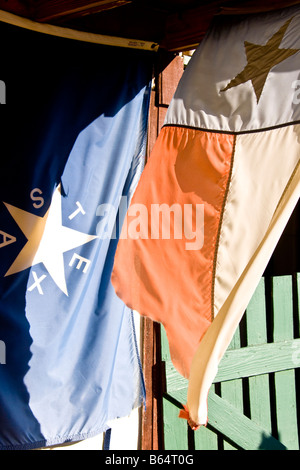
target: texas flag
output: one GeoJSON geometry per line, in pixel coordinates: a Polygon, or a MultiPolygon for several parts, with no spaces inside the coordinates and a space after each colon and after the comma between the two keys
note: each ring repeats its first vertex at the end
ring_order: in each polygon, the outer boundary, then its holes
{"type": "Polygon", "coordinates": [[[180,82],[168,110],[165,122],[142,176],[128,212],[127,233],[122,233],[116,255],[112,280],[117,293],[128,306],[164,325],[169,342],[171,357],[175,366],[181,374],[189,379],[187,402],[188,417],[192,425],[206,424],[207,418],[207,395],[221,359],[229,343],[300,195],[300,34],[300,8],[298,6],[278,11],[245,17],[218,17],[204,40],[194,54],[180,82]],[[148,227],[144,224],[139,236],[131,230],[137,207],[147,207],[148,227]],[[161,219],[156,217],[159,207],[161,219]],[[162,231],[167,224],[169,231],[162,231]],[[161,231],[157,227],[160,219],[161,231]]]}

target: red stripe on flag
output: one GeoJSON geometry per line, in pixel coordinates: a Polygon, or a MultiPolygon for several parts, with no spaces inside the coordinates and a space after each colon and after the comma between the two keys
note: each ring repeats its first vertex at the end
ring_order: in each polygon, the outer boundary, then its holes
{"type": "Polygon", "coordinates": [[[127,219],[116,253],[112,281],[118,295],[130,307],[164,325],[169,341],[172,361],[181,374],[188,377],[192,359],[202,337],[212,320],[211,303],[215,250],[222,210],[230,173],[234,142],[234,136],[226,134],[212,133],[186,128],[164,127],[160,133],[132,200],[127,219]],[[153,204],[163,205],[170,209],[174,203],[181,205],[182,225],[186,225],[187,206],[192,207],[193,217],[190,232],[195,234],[195,240],[188,239],[183,226],[182,237],[174,238],[175,223],[171,215],[170,237],[164,239],[160,228],[158,239],[151,237],[154,223],[153,204]],[[201,242],[196,216],[196,205],[204,206],[204,237],[201,242]],[[131,228],[137,228],[138,222],[145,225],[140,228],[140,236],[133,240],[132,235],[138,233],[131,228]],[[144,211],[144,206],[147,210],[143,214],[148,216],[147,226],[137,209],[144,211]]]}

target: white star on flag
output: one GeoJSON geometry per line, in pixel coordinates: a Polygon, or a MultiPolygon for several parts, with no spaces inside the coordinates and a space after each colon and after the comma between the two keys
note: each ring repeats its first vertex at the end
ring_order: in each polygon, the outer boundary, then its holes
{"type": "Polygon", "coordinates": [[[69,228],[62,225],[61,196],[61,190],[60,185],[54,191],[50,207],[43,217],[35,215],[6,203],[4,203],[10,213],[28,240],[27,242],[5,275],[6,276],[17,273],[40,263],[43,263],[51,277],[61,291],[68,295],[67,287],[65,277],[64,262],[63,253],[70,250],[83,245],[98,237],[94,235],[89,235],[69,228]]]}

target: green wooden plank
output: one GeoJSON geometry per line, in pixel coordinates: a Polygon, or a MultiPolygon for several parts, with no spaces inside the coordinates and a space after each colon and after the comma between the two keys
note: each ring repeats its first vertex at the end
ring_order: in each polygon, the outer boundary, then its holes
{"type": "MultiPolygon", "coordinates": [[[[279,438],[289,450],[299,450],[296,403],[295,374],[295,370],[287,370],[275,373],[274,378],[275,386],[276,406],[277,428],[279,438]]],[[[293,307],[292,284],[292,276],[281,276],[272,278],[273,310],[274,317],[273,320],[274,325],[273,332],[273,337],[274,341],[293,340],[294,329],[293,324],[293,307]]]]}
{"type": "MultiPolygon", "coordinates": [[[[295,314],[295,337],[298,338],[300,337],[300,273],[295,273],[295,299],[294,303],[296,311],[295,314]]],[[[295,341],[294,347],[293,358],[293,362],[296,368],[300,367],[300,347],[295,341]]]]}
{"type": "Polygon", "coordinates": [[[241,377],[248,377],[283,370],[295,368],[291,355],[291,351],[299,344],[299,340],[288,340],[279,342],[245,347],[235,351],[227,351],[220,364],[218,373],[215,379],[215,382],[241,377]]]}
{"type": "Polygon", "coordinates": [[[297,337],[300,337],[300,273],[296,273],[295,278],[296,276],[296,293],[297,307],[298,317],[298,323],[296,326],[296,331],[297,337]]]}
{"type": "MultiPolygon", "coordinates": [[[[210,426],[201,426],[194,434],[195,450],[218,450],[218,434],[215,430],[210,428],[210,426]]],[[[215,387],[216,386],[212,385],[211,389],[214,393],[215,389],[215,387]]]]}
{"type": "Polygon", "coordinates": [[[179,411],[180,408],[174,404],[173,400],[167,397],[163,397],[163,416],[164,438],[164,446],[165,450],[188,450],[188,425],[186,420],[178,418],[179,411]]]}
{"type": "Polygon", "coordinates": [[[246,311],[247,337],[247,344],[250,345],[263,344],[267,342],[266,310],[265,289],[265,281],[262,277],[249,304],[246,311]]]}
{"type": "Polygon", "coordinates": [[[273,337],[274,341],[281,341],[293,339],[293,303],[292,280],[292,276],[280,276],[272,278],[272,288],[274,320],[273,337]]]}
{"type": "MultiPolygon", "coordinates": [[[[208,423],[211,429],[218,431],[234,444],[240,448],[246,450],[285,450],[285,446],[280,442],[268,433],[260,426],[255,423],[237,410],[232,405],[222,398],[218,396],[211,389],[208,396],[208,423]]],[[[172,396],[182,403],[184,403],[185,397],[185,392],[181,389],[173,393],[172,396]]]]}
{"type": "MultiPolygon", "coordinates": [[[[247,377],[295,368],[295,351],[300,350],[300,339],[284,341],[273,343],[245,347],[237,350],[228,350],[225,354],[219,366],[218,372],[214,380],[214,383],[240,378],[247,377]]],[[[188,385],[188,381],[177,372],[171,361],[166,361],[167,389],[168,393],[181,389],[186,389],[188,385]]]]}
{"type": "MultiPolygon", "coordinates": [[[[220,387],[221,391],[221,396],[226,400],[238,410],[243,412],[243,388],[242,379],[235,379],[230,381],[222,382],[220,387]]],[[[241,347],[240,337],[240,333],[239,329],[237,329],[227,350],[235,350],[241,347]]],[[[224,450],[235,450],[238,448],[224,439],[223,446],[224,450]]]]}
{"type": "Polygon", "coordinates": [[[209,419],[210,426],[211,426],[227,436],[230,440],[242,449],[247,450],[283,450],[286,448],[282,444],[268,433],[260,426],[237,410],[231,405],[223,399],[214,394],[210,394],[208,399],[209,419]]]}
{"type": "MultiPolygon", "coordinates": [[[[272,429],[271,414],[270,394],[269,381],[269,374],[263,374],[261,375],[249,377],[248,381],[249,385],[249,406],[251,419],[258,424],[270,434],[272,429]]],[[[247,344],[250,345],[263,344],[267,343],[266,301],[265,296],[265,281],[262,277],[247,308],[245,318],[246,318],[247,334],[247,344]]]]}
{"type": "Polygon", "coordinates": [[[161,323],[160,327],[161,345],[161,357],[162,361],[165,361],[170,360],[169,344],[164,326],[161,323]]]}
{"type": "Polygon", "coordinates": [[[176,391],[182,389],[186,390],[188,386],[188,380],[179,374],[179,373],[175,368],[172,362],[170,360],[165,362],[166,378],[167,393],[171,395],[173,391],[176,391]]]}
{"type": "MultiPolygon", "coordinates": [[[[270,427],[269,418],[265,419],[259,411],[253,421],[246,417],[227,401],[213,394],[213,386],[208,397],[209,428],[202,427],[195,433],[195,445],[197,449],[211,449],[217,447],[217,430],[227,436],[229,440],[237,446],[244,449],[298,449],[298,442],[295,403],[296,405],[294,368],[300,366],[299,361],[295,361],[295,355],[300,349],[300,339],[294,339],[290,334],[291,328],[290,313],[284,320],[276,312],[291,310],[291,294],[289,281],[284,281],[282,279],[272,282],[275,287],[278,283],[279,288],[274,287],[274,337],[276,343],[264,344],[265,327],[260,325],[256,322],[256,333],[254,326],[248,337],[248,344],[254,344],[237,350],[228,350],[221,362],[215,382],[250,376],[254,384],[249,387],[250,393],[250,405],[258,403],[262,394],[258,390],[266,389],[267,384],[262,384],[260,378],[265,377],[267,373],[275,372],[275,381],[279,437],[282,443],[273,438],[269,432],[270,427]],[[257,330],[263,338],[255,337],[257,330]],[[289,419],[283,419],[283,415],[288,415],[289,419]],[[285,400],[279,399],[277,397],[285,397],[285,400]],[[251,393],[252,387],[256,393],[251,393]]],[[[188,381],[182,377],[175,369],[170,360],[168,343],[164,329],[162,327],[162,358],[166,360],[167,394],[164,399],[164,412],[166,449],[181,450],[188,449],[186,421],[178,418],[179,407],[173,404],[174,399],[181,403],[186,403],[188,381]]],[[[300,305],[300,273],[297,277],[299,309],[300,305]]],[[[249,305],[247,310],[255,307],[255,298],[249,305]]]]}
{"type": "Polygon", "coordinates": [[[218,450],[218,436],[216,432],[208,427],[202,426],[195,433],[195,450],[218,450]]]}
{"type": "MultiPolygon", "coordinates": [[[[188,449],[188,445],[187,422],[178,418],[179,409],[183,407],[172,403],[171,395],[166,394],[163,400],[164,432],[164,446],[166,450],[181,450],[188,449]]],[[[169,346],[167,336],[164,328],[161,324],[161,350],[162,360],[166,361],[172,368],[166,370],[166,377],[167,389],[171,387],[167,385],[174,380],[180,384],[184,380],[184,387],[187,389],[188,381],[181,376],[175,369],[170,360],[169,346]]],[[[218,450],[218,437],[216,432],[204,426],[202,426],[194,436],[195,446],[195,450],[218,450]]],[[[184,395],[181,400],[182,404],[186,402],[186,396],[184,395]]]]}
{"type": "MultiPolygon", "coordinates": [[[[179,410],[182,408],[181,403],[177,402],[170,396],[163,396],[163,422],[164,444],[164,450],[188,450],[188,426],[186,421],[178,418],[179,410]]],[[[160,329],[161,333],[161,356],[163,361],[170,360],[169,346],[167,336],[162,324],[160,329]]],[[[168,382],[168,372],[166,372],[166,382],[168,382]]],[[[180,378],[181,376],[177,373],[180,378]]]]}

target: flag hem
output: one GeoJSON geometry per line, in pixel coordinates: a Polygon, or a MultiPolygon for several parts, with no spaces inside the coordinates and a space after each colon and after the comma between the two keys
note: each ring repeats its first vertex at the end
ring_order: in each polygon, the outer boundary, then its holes
{"type": "Polygon", "coordinates": [[[173,123],[165,123],[162,128],[166,127],[170,127],[183,128],[192,129],[200,131],[213,133],[233,135],[234,136],[246,134],[257,133],[275,130],[276,129],[293,125],[297,125],[300,124],[300,120],[296,120],[294,121],[290,121],[286,123],[281,123],[277,125],[273,126],[266,127],[254,129],[244,130],[238,131],[218,129],[210,129],[208,128],[189,125],[178,123],[179,124],[173,123]]]}
{"type": "Polygon", "coordinates": [[[212,282],[211,291],[211,323],[215,317],[214,313],[215,289],[216,274],[218,255],[220,244],[220,239],[223,223],[223,218],[226,205],[228,199],[228,195],[232,177],[232,173],[235,159],[236,141],[236,136],[234,136],[232,151],[231,155],[230,168],[226,187],[222,206],[220,216],[218,229],[216,241],[216,245],[214,253],[213,264],[212,282]]]}
{"type": "Polygon", "coordinates": [[[33,450],[45,448],[53,446],[57,446],[63,444],[70,444],[76,442],[82,441],[96,436],[104,432],[106,432],[109,427],[107,424],[103,428],[99,428],[99,430],[92,431],[87,433],[79,433],[69,436],[67,440],[62,437],[57,439],[49,440],[41,440],[30,443],[2,446],[1,445],[0,450],[33,450]]]}

